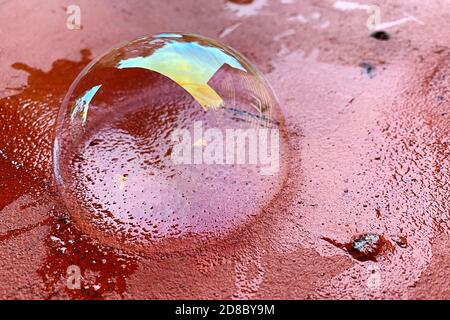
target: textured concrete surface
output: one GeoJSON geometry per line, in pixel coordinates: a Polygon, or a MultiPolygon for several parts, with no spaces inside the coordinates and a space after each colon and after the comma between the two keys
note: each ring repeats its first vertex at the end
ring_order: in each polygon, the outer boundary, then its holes
{"type": "Polygon", "coordinates": [[[377,1],[384,30],[391,36],[387,41],[373,38],[366,24],[370,15],[363,3],[336,1],[256,0],[249,4],[236,4],[220,0],[174,1],[57,1],[18,0],[0,2],[0,133],[0,298],[181,298],[273,298],[304,299],[353,298],[450,299],[449,207],[450,49],[450,3],[444,0],[377,1]],[[61,206],[51,178],[51,151],[56,116],[62,99],[74,78],[91,59],[116,45],[141,35],[169,31],[196,33],[218,39],[243,53],[263,71],[277,93],[285,115],[290,148],[289,177],[280,191],[251,223],[234,231],[226,238],[191,251],[145,255],[114,249],[82,234],[61,206]],[[83,274],[81,290],[69,290],[66,286],[67,268],[70,264],[79,266],[83,274]],[[68,30],[66,7],[76,3],[81,9],[81,30],[68,30]],[[358,259],[352,250],[357,240],[378,255],[374,259],[358,259]],[[360,236],[366,234],[379,236],[371,242],[360,236]]]}

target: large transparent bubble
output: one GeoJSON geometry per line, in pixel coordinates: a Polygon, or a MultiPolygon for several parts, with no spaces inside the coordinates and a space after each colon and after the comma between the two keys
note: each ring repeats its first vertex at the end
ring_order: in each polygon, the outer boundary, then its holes
{"type": "Polygon", "coordinates": [[[283,137],[281,128],[282,120],[277,100],[272,90],[259,72],[237,52],[214,41],[198,36],[173,33],[142,37],[112,50],[86,67],[72,85],[62,105],[58,121],[58,130],[54,145],[54,164],[55,178],[66,207],[75,221],[84,232],[108,245],[136,248],[148,251],[160,247],[166,241],[179,245],[183,243],[199,243],[212,237],[218,239],[244,227],[260,215],[264,208],[279,190],[283,182],[283,137]]]}

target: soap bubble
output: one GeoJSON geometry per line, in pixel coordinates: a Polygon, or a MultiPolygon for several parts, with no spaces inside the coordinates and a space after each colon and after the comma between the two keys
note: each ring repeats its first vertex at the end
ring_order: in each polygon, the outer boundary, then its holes
{"type": "Polygon", "coordinates": [[[142,37],[114,49],[88,65],[72,84],[63,102],[59,116],[57,134],[54,144],[54,171],[55,179],[67,209],[82,231],[108,245],[151,251],[166,241],[178,244],[220,237],[251,222],[279,190],[283,182],[283,166],[281,161],[283,152],[282,118],[276,97],[265,79],[250,63],[234,50],[209,39],[194,35],[168,33],[142,37]]]}

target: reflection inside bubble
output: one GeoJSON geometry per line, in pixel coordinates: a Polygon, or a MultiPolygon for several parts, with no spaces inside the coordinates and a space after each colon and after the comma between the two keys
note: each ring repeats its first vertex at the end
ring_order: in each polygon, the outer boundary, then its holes
{"type": "Polygon", "coordinates": [[[54,147],[55,177],[68,209],[82,230],[111,245],[139,247],[147,250],[160,240],[220,236],[246,223],[260,212],[281,187],[283,170],[280,159],[284,147],[279,132],[282,118],[273,91],[258,71],[238,53],[212,40],[197,36],[169,33],[139,38],[112,50],[88,66],[73,83],[61,107],[54,147]]]}

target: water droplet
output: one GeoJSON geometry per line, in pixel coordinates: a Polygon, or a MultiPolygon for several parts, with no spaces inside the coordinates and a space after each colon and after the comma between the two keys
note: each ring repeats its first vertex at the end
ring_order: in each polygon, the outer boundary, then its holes
{"type": "Polygon", "coordinates": [[[62,105],[58,121],[58,130],[54,145],[54,175],[67,208],[74,220],[84,232],[109,245],[146,251],[159,248],[163,242],[169,247],[178,248],[181,243],[199,243],[203,240],[220,237],[250,222],[281,188],[285,171],[281,161],[284,150],[281,113],[274,93],[259,71],[237,52],[212,40],[193,35],[168,33],[139,38],[112,50],[87,66],[73,83],[62,105]]]}

